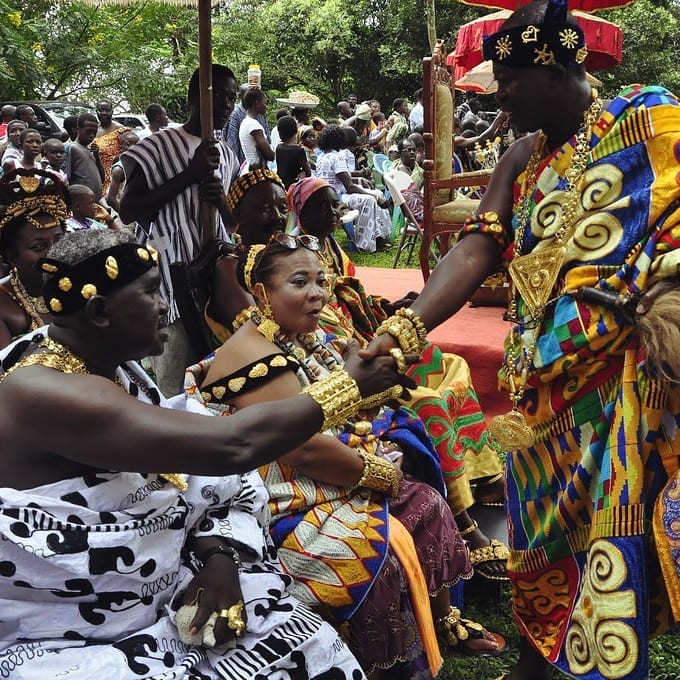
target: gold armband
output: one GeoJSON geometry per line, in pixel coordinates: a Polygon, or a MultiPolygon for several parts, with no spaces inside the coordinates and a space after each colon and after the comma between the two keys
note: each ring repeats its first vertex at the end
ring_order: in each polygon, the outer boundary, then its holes
{"type": "Polygon", "coordinates": [[[427,331],[421,319],[413,312],[407,309],[399,309],[394,315],[382,322],[376,331],[376,335],[389,334],[395,339],[404,353],[413,353],[418,354],[422,352],[426,342],[427,331]]]}
{"type": "Polygon", "coordinates": [[[304,388],[301,392],[310,396],[321,407],[324,416],[323,431],[339,425],[357,414],[361,406],[362,401],[360,392],[356,382],[348,373],[337,366],[329,376],[304,388]]]}
{"type": "Polygon", "coordinates": [[[397,495],[399,487],[399,481],[396,468],[391,462],[378,456],[360,451],[358,454],[364,463],[364,469],[362,475],[357,485],[365,487],[379,492],[389,496],[393,496],[397,495]]]}
{"type": "Polygon", "coordinates": [[[402,395],[405,389],[400,385],[394,385],[394,386],[379,393],[374,394],[362,399],[360,406],[360,410],[369,410],[381,406],[389,401],[399,399],[402,395]]]}

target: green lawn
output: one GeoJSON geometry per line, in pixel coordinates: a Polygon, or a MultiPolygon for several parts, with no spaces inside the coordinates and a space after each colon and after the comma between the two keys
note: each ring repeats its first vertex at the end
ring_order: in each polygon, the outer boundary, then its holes
{"type": "MultiPolygon", "coordinates": [[[[504,587],[500,592],[500,597],[496,597],[496,588],[488,589],[477,579],[466,585],[464,616],[480,622],[490,629],[501,633],[507,637],[512,649],[505,655],[495,658],[477,658],[456,654],[445,654],[445,663],[439,678],[443,680],[493,680],[509,670],[517,658],[517,648],[518,640],[517,631],[512,620],[509,587],[504,587]]],[[[680,636],[676,630],[651,642],[650,649],[650,680],[680,680],[680,636]]],[[[390,268],[394,257],[394,249],[372,254],[352,252],[347,252],[356,265],[390,268]]],[[[340,229],[335,234],[341,246],[347,250],[347,238],[345,232],[340,229]]],[[[556,671],[553,674],[554,680],[558,680],[569,677],[556,671]]],[[[406,257],[404,253],[399,264],[400,269],[405,267],[406,257]]],[[[418,267],[415,253],[410,267],[418,267]]]]}

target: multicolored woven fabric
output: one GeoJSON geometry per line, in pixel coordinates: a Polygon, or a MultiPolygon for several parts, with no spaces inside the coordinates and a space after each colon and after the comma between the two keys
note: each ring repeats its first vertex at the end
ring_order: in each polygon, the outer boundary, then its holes
{"type": "MultiPolygon", "coordinates": [[[[448,502],[456,515],[474,504],[470,481],[494,476],[502,470],[495,445],[491,440],[486,422],[473,385],[469,366],[462,357],[443,352],[437,347],[429,343],[423,353],[421,362],[411,368],[408,374],[416,380],[417,388],[411,391],[410,409],[422,420],[438,454],[448,493],[448,502]]],[[[343,270],[331,273],[332,295],[322,313],[320,324],[322,328],[342,341],[350,336],[363,342],[372,339],[379,323],[387,317],[382,305],[385,299],[367,294],[359,280],[354,277],[354,266],[335,240],[330,238],[335,267],[342,263],[343,270]]]]}
{"type": "MultiPolygon", "coordinates": [[[[534,364],[521,407],[537,435],[537,443],[532,449],[513,452],[506,459],[511,555],[508,565],[512,583],[515,616],[522,631],[549,661],[572,676],[586,678],[648,678],[648,638],[668,625],[667,595],[660,581],[655,551],[650,551],[650,524],[655,500],[669,477],[678,468],[680,412],[679,391],[647,376],[644,353],[634,326],[620,312],[589,305],[563,294],[547,311],[542,328],[517,327],[522,352],[531,344],[534,333],[539,333],[534,364]]],[[[680,198],[680,103],[663,88],[634,86],[615,99],[595,124],[590,161],[584,174],[576,232],[567,244],[567,260],[558,281],[566,290],[590,286],[621,293],[646,291],[655,281],[677,273],[680,259],[680,209],[672,203],[680,198]]],[[[573,139],[550,155],[540,166],[522,253],[544,248],[559,225],[566,182],[563,175],[573,156],[573,139]]]]}

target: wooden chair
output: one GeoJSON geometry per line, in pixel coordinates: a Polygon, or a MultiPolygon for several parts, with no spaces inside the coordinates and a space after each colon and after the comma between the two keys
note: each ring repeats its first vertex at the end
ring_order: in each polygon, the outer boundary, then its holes
{"type": "Polygon", "coordinates": [[[443,43],[440,39],[432,52],[434,56],[423,58],[423,92],[425,157],[423,163],[425,180],[424,187],[424,204],[423,233],[419,253],[419,261],[424,280],[428,279],[430,272],[430,255],[434,239],[438,238],[441,257],[448,251],[450,235],[456,233],[462,228],[467,217],[477,212],[479,200],[457,197],[457,190],[461,188],[487,186],[491,175],[491,170],[453,173],[453,137],[454,103],[450,74],[445,65],[445,53],[443,43]],[[447,233],[449,237],[441,237],[447,233]]]}

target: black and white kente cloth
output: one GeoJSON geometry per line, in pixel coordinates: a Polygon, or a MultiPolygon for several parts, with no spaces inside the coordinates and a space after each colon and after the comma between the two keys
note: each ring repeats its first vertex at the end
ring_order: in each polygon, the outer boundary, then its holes
{"type": "MultiPolygon", "coordinates": [[[[286,592],[290,580],[282,573],[269,537],[267,494],[257,472],[226,477],[186,477],[190,488],[184,493],[154,474],[98,473],[24,490],[0,488],[0,678],[19,680],[131,680],[141,678],[207,680],[301,680],[306,679],[359,680],[365,677],[353,656],[331,627],[286,592]],[[191,580],[196,568],[184,548],[188,536],[221,536],[245,554],[240,580],[248,619],[247,632],[224,653],[181,643],[174,622],[173,602],[191,580]]],[[[142,401],[158,401],[158,390],[135,363],[118,372],[124,384],[142,401]]],[[[0,360],[12,352],[12,345],[1,353],[0,360]]],[[[43,328],[18,342],[45,332],[43,328]]]]}

